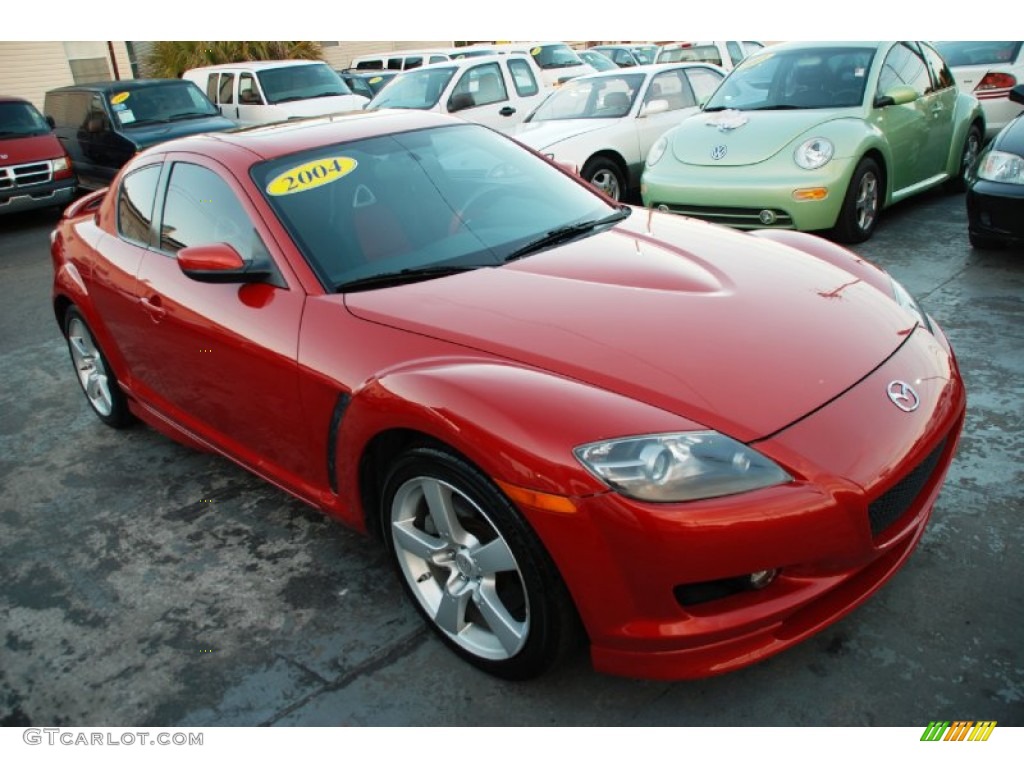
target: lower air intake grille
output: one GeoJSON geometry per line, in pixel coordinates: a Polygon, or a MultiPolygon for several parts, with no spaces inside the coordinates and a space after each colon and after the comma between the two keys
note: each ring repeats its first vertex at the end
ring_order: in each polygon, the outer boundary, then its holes
{"type": "Polygon", "coordinates": [[[909,510],[931,478],[943,452],[946,444],[945,438],[923,461],[894,486],[869,505],[868,510],[872,535],[877,537],[909,510]]]}

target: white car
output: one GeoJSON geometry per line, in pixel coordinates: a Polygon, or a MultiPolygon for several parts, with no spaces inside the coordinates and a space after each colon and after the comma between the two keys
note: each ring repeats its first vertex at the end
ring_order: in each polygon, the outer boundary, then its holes
{"type": "Polygon", "coordinates": [[[546,87],[558,87],[576,77],[595,72],[593,67],[585,63],[571,47],[563,42],[522,42],[493,46],[501,53],[524,53],[529,55],[540,70],[546,87]]]}
{"type": "Polygon", "coordinates": [[[354,94],[335,71],[322,61],[302,60],[279,60],[245,62],[206,66],[188,70],[181,77],[199,86],[223,115],[243,126],[263,124],[298,117],[308,117],[362,109],[369,102],[365,97],[354,94]]]}
{"type": "Polygon", "coordinates": [[[748,56],[765,47],[762,43],[755,41],[700,41],[698,42],[681,42],[664,45],[660,48],[656,59],[657,63],[671,63],[689,61],[699,61],[718,65],[729,71],[748,56]]]}
{"type": "Polygon", "coordinates": [[[727,73],[720,67],[702,62],[662,65],[646,65],[583,76],[572,80],[553,92],[515,134],[516,139],[557,162],[575,167],[583,178],[615,200],[621,200],[631,190],[638,187],[648,151],[660,136],[697,111],[717,88],[727,73]]]}
{"type": "Polygon", "coordinates": [[[540,103],[546,94],[540,73],[529,56],[518,54],[473,57],[421,67],[398,75],[376,95],[365,109],[372,110],[389,108],[426,110],[455,115],[470,122],[479,123],[505,133],[511,133],[540,103]]]}
{"type": "Polygon", "coordinates": [[[1024,44],[1020,41],[940,41],[933,43],[949,67],[961,91],[973,94],[981,102],[986,122],[986,138],[992,137],[1022,111],[1020,105],[1009,100],[1010,89],[1024,81],[1024,44]]]}

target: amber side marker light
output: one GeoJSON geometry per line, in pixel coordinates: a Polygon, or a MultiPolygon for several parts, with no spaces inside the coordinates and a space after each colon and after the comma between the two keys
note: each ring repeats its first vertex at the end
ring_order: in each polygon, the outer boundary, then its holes
{"type": "Polygon", "coordinates": [[[496,481],[504,493],[513,501],[538,509],[565,514],[574,514],[577,510],[573,501],[566,497],[534,491],[499,481],[496,481]]]}
{"type": "Polygon", "coordinates": [[[792,194],[792,198],[797,201],[812,201],[823,200],[827,198],[828,194],[827,188],[810,188],[794,190],[792,194]]]}

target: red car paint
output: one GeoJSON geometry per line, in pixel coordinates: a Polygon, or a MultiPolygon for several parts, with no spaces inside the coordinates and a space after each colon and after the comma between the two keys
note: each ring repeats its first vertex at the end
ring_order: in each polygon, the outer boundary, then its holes
{"type": "Polygon", "coordinates": [[[596,668],[617,674],[674,679],[710,675],[742,667],[797,643],[857,607],[906,560],[924,529],[961,431],[967,397],[946,338],[896,303],[887,275],[844,250],[812,236],[772,232],[758,237],[664,214],[637,211],[614,229],[501,266],[376,290],[335,294],[325,289],[249,175],[253,163],[323,144],[450,124],[426,113],[376,114],[322,119],[169,143],[132,160],[94,211],[87,200],[70,210],[54,235],[54,298],[58,321],[71,303],[78,307],[108,357],[135,415],[169,435],[223,455],[357,529],[377,529],[376,479],[388,455],[383,435],[428,434],[463,456],[504,488],[568,499],[565,511],[521,500],[516,504],[558,567],[586,628],[596,668]],[[172,259],[118,237],[116,193],[123,175],[147,163],[182,159],[214,169],[238,197],[287,285],[195,282],[172,259]],[[573,448],[603,439],[711,428],[754,447],[789,472],[791,482],[742,494],[685,503],[642,503],[613,491],[575,459],[573,448]],[[780,568],[770,586],[690,605],[677,600],[675,588],[780,568]],[[927,462],[903,513],[873,535],[867,507],[927,462]],[[900,411],[885,393],[891,381],[913,382],[921,402],[913,414],[900,411]]]}

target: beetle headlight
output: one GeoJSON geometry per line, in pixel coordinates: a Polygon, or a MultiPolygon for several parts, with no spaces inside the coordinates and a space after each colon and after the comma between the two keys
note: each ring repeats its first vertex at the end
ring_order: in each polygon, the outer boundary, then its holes
{"type": "Polygon", "coordinates": [[[1024,184],[1024,158],[1015,154],[994,150],[985,153],[978,166],[977,174],[979,178],[986,180],[1014,184],[1024,184]]]}
{"type": "Polygon", "coordinates": [[[640,500],[656,502],[680,502],[729,495],[789,482],[792,478],[775,463],[750,447],[714,431],[650,435],[600,441],[577,447],[574,452],[578,460],[593,474],[623,495],[640,500]]]}
{"type": "Polygon", "coordinates": [[[809,170],[815,170],[827,164],[831,159],[834,153],[834,147],[831,141],[822,137],[815,137],[804,142],[794,151],[794,160],[799,167],[809,170]]]}
{"type": "Polygon", "coordinates": [[[646,161],[647,167],[653,167],[663,156],[668,145],[668,135],[662,135],[654,144],[648,153],[646,161]]]}
{"type": "Polygon", "coordinates": [[[922,326],[930,332],[932,331],[932,327],[928,317],[919,303],[902,284],[890,276],[894,298],[900,306],[910,312],[918,318],[922,326]]]}

